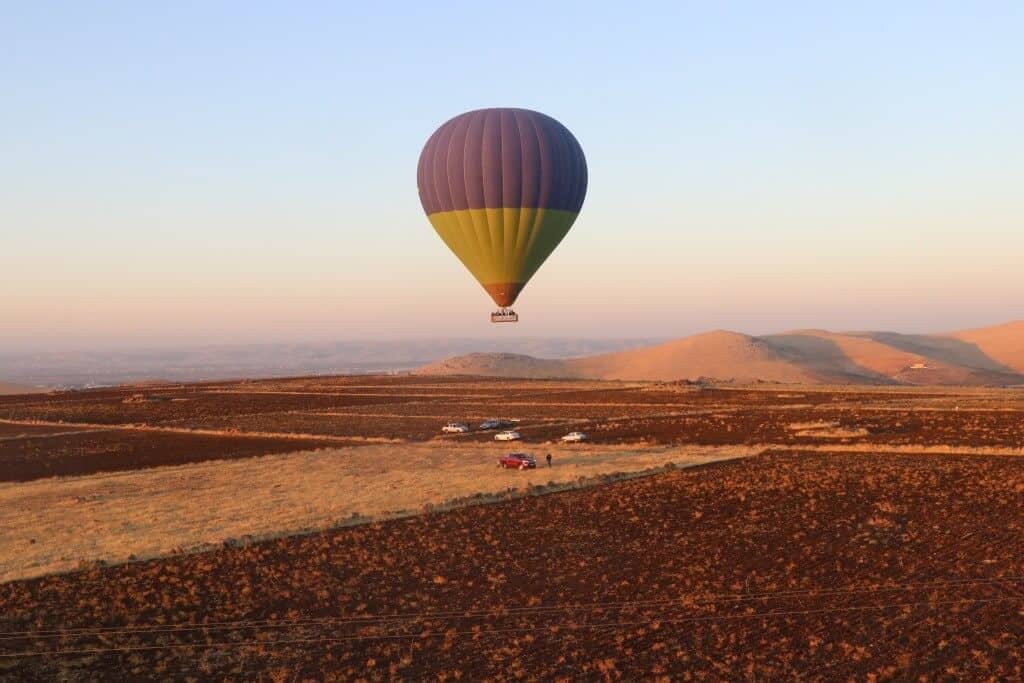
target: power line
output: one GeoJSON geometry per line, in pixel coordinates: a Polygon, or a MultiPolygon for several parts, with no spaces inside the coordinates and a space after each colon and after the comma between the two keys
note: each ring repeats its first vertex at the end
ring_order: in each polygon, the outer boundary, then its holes
{"type": "Polygon", "coordinates": [[[16,640],[98,635],[111,635],[140,633],[165,633],[241,628],[282,628],[336,624],[373,624],[373,622],[509,616],[537,614],[548,612],[654,607],[666,605],[697,606],[726,602],[739,602],[751,600],[778,600],[790,598],[835,596],[903,591],[916,591],[957,587],[994,585],[998,586],[1003,582],[1024,582],[1024,576],[973,579],[958,579],[929,582],[827,589],[815,588],[745,593],[730,593],[693,596],[688,601],[686,596],[666,599],[513,607],[498,606],[482,609],[354,615],[346,617],[328,617],[292,620],[235,620],[218,622],[99,627],[84,627],[79,629],[0,632],[0,640],[16,640]]]}
{"type": "Polygon", "coordinates": [[[265,641],[245,641],[206,643],[188,643],[57,650],[26,651],[13,653],[0,653],[0,658],[11,658],[41,656],[60,656],[72,654],[97,654],[177,649],[258,647],[267,646],[307,644],[322,644],[372,640],[404,640],[469,635],[474,636],[543,631],[578,630],[616,628],[650,625],[654,623],[665,624],[730,621],[750,619],[766,619],[805,615],[923,607],[930,608],[958,605],[973,605],[989,603],[1005,603],[1024,602],[1024,598],[1012,597],[966,599],[947,601],[930,601],[907,603],[891,603],[883,605],[868,605],[768,612],[669,619],[651,619],[623,622],[611,622],[596,624],[556,624],[541,626],[480,630],[435,632],[423,632],[416,634],[359,635],[329,638],[323,637],[265,641]]]}

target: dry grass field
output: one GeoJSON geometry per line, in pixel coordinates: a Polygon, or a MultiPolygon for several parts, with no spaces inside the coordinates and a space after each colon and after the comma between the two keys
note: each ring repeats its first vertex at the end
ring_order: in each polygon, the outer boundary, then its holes
{"type": "Polygon", "coordinates": [[[1024,393],[1016,390],[792,386],[708,387],[680,384],[361,375],[230,382],[1,397],[0,411],[0,680],[187,679],[477,680],[481,678],[905,680],[1021,678],[1024,633],[1024,393]],[[495,444],[492,432],[441,435],[447,420],[478,423],[492,417],[515,419],[522,443],[495,444]],[[496,458],[515,449],[534,453],[542,466],[535,471],[499,470],[496,458]],[[561,445],[558,437],[577,429],[590,435],[586,446],[561,445]]]}
{"type": "Polygon", "coordinates": [[[759,448],[683,446],[641,449],[552,447],[553,465],[516,473],[498,469],[495,462],[505,450],[489,444],[484,448],[447,444],[436,446],[398,444],[326,449],[219,462],[215,460],[186,465],[0,485],[0,582],[70,570],[96,562],[115,563],[204,550],[224,545],[422,512],[425,506],[473,503],[593,483],[603,476],[637,473],[671,465],[685,467],[758,453],[759,448]]]}

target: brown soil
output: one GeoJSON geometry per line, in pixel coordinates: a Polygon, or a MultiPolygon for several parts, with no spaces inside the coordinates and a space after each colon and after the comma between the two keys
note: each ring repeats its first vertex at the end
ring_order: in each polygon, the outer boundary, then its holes
{"type": "Polygon", "coordinates": [[[163,424],[221,416],[284,411],[302,411],[321,410],[347,406],[411,400],[407,397],[397,396],[386,397],[349,394],[339,395],[260,393],[245,393],[241,394],[187,390],[147,393],[156,398],[136,403],[124,403],[123,400],[138,392],[129,389],[117,395],[83,398],[78,400],[34,401],[0,406],[0,419],[26,420],[30,419],[109,424],[163,424]]]}
{"type": "Polygon", "coordinates": [[[338,444],[334,442],[316,442],[247,437],[226,437],[125,430],[95,430],[71,435],[31,437],[0,441],[0,481],[27,481],[40,478],[89,475],[100,472],[113,472],[214,460],[238,459],[277,453],[283,453],[338,444]]]}

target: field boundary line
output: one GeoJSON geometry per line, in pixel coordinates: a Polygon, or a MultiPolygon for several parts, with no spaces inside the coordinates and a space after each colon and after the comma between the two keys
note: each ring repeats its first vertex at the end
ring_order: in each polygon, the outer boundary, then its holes
{"type": "Polygon", "coordinates": [[[6,424],[30,426],[71,426],[80,427],[86,432],[102,429],[109,431],[125,431],[148,432],[236,438],[256,438],[279,439],[302,441],[329,441],[354,446],[364,443],[394,444],[407,443],[402,439],[394,439],[383,437],[372,437],[325,435],[305,433],[240,431],[195,428],[173,427],[161,425],[129,424],[73,423],[55,421],[35,420],[17,420],[0,418],[0,424],[6,424]]]}
{"type": "Polygon", "coordinates": [[[1024,456],[1024,448],[1013,448],[933,445],[885,444],[858,443],[860,444],[758,444],[770,451],[784,451],[794,453],[806,452],[815,453],[871,454],[888,455],[929,455],[970,456],[1002,456],[1019,457],[1024,456]]]}
{"type": "Polygon", "coordinates": [[[78,430],[32,434],[31,433],[8,436],[0,436],[0,442],[42,438],[48,438],[61,437],[85,434],[93,434],[114,431],[118,431],[117,429],[107,428],[88,428],[78,430]]]}

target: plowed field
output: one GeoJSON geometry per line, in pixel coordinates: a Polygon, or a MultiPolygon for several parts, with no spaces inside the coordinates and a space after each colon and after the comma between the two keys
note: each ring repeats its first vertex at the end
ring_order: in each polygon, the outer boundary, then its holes
{"type": "Polygon", "coordinates": [[[1021,680],[1024,671],[1024,393],[1011,390],[903,390],[887,388],[701,387],[682,385],[365,376],[301,378],[9,397],[0,401],[0,496],[17,506],[0,512],[0,565],[12,580],[0,585],[0,680],[553,680],[1021,680]],[[441,435],[447,420],[478,423],[491,416],[516,419],[521,443],[494,445],[493,432],[441,435]],[[531,451],[541,463],[536,471],[498,470],[493,463],[508,450],[531,451]],[[590,443],[581,447],[555,443],[573,429],[587,432],[590,443]]]}

